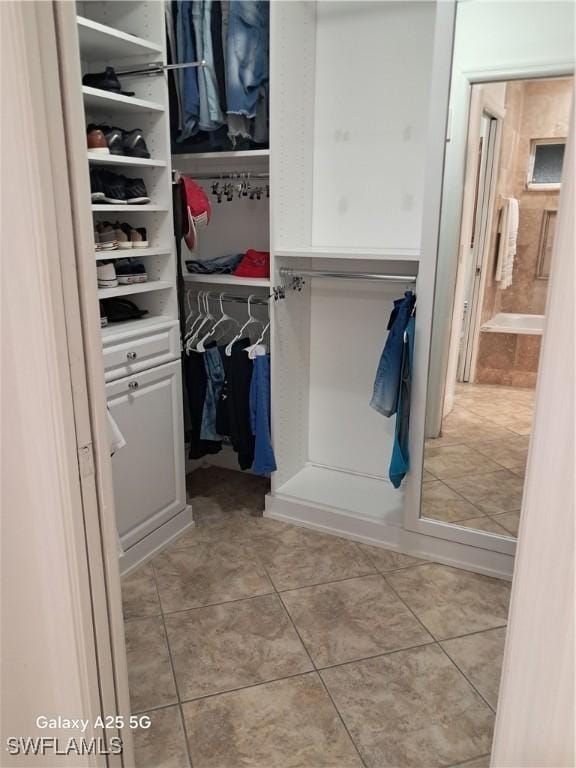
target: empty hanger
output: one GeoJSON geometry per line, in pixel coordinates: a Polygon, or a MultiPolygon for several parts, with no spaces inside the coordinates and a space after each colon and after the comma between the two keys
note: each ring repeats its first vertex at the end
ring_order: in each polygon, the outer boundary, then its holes
{"type": "Polygon", "coordinates": [[[262,325],[264,324],[257,318],[252,315],[251,307],[251,303],[255,296],[253,295],[249,295],[247,304],[248,310],[248,319],[246,323],[242,326],[237,334],[233,338],[230,343],[226,346],[225,351],[226,356],[231,356],[232,352],[232,348],[235,342],[240,339],[244,332],[250,325],[256,323],[262,325]]]}
{"type": "Polygon", "coordinates": [[[264,327],[259,337],[255,343],[245,349],[250,359],[254,359],[257,355],[256,356],[257,351],[257,347],[263,342],[264,337],[270,326],[270,321],[264,326],[264,327]]]}
{"type": "Polygon", "coordinates": [[[220,293],[219,300],[221,316],[208,332],[200,340],[196,346],[196,351],[201,352],[205,352],[205,344],[214,334],[223,322],[228,321],[232,321],[239,329],[239,322],[232,317],[226,314],[223,305],[223,298],[226,293],[220,293]]]}

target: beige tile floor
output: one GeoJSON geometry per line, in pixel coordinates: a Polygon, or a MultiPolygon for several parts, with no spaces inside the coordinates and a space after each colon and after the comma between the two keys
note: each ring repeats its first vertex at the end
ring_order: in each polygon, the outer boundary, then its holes
{"type": "Polygon", "coordinates": [[[491,385],[457,384],[454,410],[443,420],[442,437],[426,441],[424,465],[425,469],[422,499],[422,516],[509,537],[516,537],[518,532],[525,468],[533,414],[534,390],[491,385]]]}
{"type": "Polygon", "coordinates": [[[161,554],[122,581],[132,710],[150,715],[152,728],[134,733],[138,768],[432,768],[439,766],[488,766],[509,598],[508,583],[366,545],[362,545],[257,516],[265,488],[260,481],[240,473],[213,469],[196,472],[190,488],[199,524],[161,554]],[[210,495],[210,488],[226,488],[210,495]]]}

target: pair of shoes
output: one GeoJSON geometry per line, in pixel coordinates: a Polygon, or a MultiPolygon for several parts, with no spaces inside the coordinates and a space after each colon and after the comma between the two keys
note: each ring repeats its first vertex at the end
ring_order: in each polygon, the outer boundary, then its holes
{"type": "Polygon", "coordinates": [[[148,248],[147,230],[144,227],[134,228],[128,224],[117,221],[113,224],[106,222],[100,222],[96,224],[94,235],[96,251],[103,250],[127,249],[136,248],[148,248]]]}
{"type": "Polygon", "coordinates": [[[101,125],[89,124],[87,128],[87,145],[89,152],[101,155],[112,155],[127,156],[146,159],[150,158],[150,153],[148,149],[141,129],[135,129],[128,131],[120,128],[101,125]]]}
{"type": "Polygon", "coordinates": [[[130,258],[117,260],[115,264],[115,269],[119,284],[122,285],[147,282],[148,278],[145,268],[142,262],[136,259],[130,258]]]}
{"type": "Polygon", "coordinates": [[[98,168],[92,168],[90,172],[91,194],[92,203],[129,204],[145,204],[150,202],[143,179],[130,179],[122,175],[98,168]]]}
{"type": "Polygon", "coordinates": [[[127,259],[116,262],[108,261],[100,262],[97,267],[98,288],[110,288],[122,285],[146,282],[148,278],[143,264],[135,259],[127,259]]]}
{"type": "Polygon", "coordinates": [[[106,67],[104,72],[88,74],[84,75],[82,79],[83,85],[111,92],[122,94],[128,96],[134,96],[134,92],[122,91],[120,82],[113,67],[110,66],[106,67]]]}
{"type": "Polygon", "coordinates": [[[113,224],[115,231],[118,244],[118,248],[122,249],[141,248],[148,248],[147,231],[145,227],[134,228],[128,224],[117,221],[113,224]]]}

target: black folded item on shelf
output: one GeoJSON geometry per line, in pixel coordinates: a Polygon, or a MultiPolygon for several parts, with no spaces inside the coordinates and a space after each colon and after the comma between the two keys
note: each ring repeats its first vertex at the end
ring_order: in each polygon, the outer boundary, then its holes
{"type": "Polygon", "coordinates": [[[101,314],[106,316],[109,323],[126,321],[132,319],[139,319],[148,314],[148,310],[140,309],[134,302],[122,297],[117,297],[101,300],[101,314]]]}

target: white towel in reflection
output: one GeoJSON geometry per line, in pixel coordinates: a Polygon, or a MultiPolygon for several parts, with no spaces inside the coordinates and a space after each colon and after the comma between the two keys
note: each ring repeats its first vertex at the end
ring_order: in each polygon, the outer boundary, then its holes
{"type": "Polygon", "coordinates": [[[519,222],[519,207],[518,200],[514,198],[506,198],[501,211],[498,231],[500,236],[497,258],[495,280],[499,282],[501,289],[507,289],[512,283],[514,262],[516,253],[519,222]]]}
{"type": "Polygon", "coordinates": [[[108,431],[110,454],[112,457],[115,452],[126,445],[126,441],[117,424],[111,414],[109,409],[107,409],[108,431]]]}

